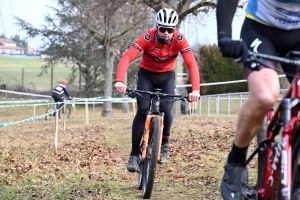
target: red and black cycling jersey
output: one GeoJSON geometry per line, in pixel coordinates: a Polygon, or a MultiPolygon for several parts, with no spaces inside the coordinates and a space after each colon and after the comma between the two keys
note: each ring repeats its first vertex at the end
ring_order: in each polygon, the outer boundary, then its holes
{"type": "Polygon", "coordinates": [[[124,77],[127,70],[130,62],[136,58],[141,51],[143,51],[142,58],[139,63],[139,67],[157,73],[166,72],[171,71],[175,69],[175,61],[180,51],[184,60],[190,72],[190,77],[192,85],[192,90],[200,90],[200,79],[198,66],[193,53],[185,37],[179,31],[175,30],[173,37],[166,45],[158,41],[156,34],[157,30],[156,28],[144,32],[124,54],[120,60],[117,71],[116,76],[116,81],[124,82],[124,77]]]}

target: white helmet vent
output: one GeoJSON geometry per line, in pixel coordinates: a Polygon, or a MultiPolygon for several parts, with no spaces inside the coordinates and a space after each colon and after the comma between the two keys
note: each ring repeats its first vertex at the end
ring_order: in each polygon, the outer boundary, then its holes
{"type": "Polygon", "coordinates": [[[164,9],[159,10],[157,14],[156,20],[157,24],[167,26],[176,26],[178,22],[178,16],[177,12],[171,9],[167,8],[162,8],[164,9]]]}

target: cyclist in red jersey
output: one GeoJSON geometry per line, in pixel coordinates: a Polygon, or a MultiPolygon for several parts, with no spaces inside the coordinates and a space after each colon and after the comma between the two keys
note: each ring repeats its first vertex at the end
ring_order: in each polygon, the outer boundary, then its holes
{"type": "MultiPolygon", "coordinates": [[[[118,92],[125,93],[126,91],[126,85],[123,83],[126,72],[131,61],[135,59],[141,51],[143,51],[142,58],[139,63],[140,68],[138,73],[137,90],[148,90],[152,91],[154,87],[162,89],[162,93],[167,93],[174,94],[175,76],[175,61],[179,52],[180,52],[190,72],[192,87],[192,92],[188,94],[189,101],[197,101],[200,96],[200,82],[199,69],[193,53],[185,37],[175,29],[178,22],[178,17],[177,12],[171,9],[165,8],[158,11],[156,18],[157,25],[156,28],[144,32],[125,53],[120,60],[117,70],[115,87],[118,92]]],[[[138,107],[136,115],[133,121],[132,130],[132,149],[128,160],[127,169],[130,172],[137,172],[138,168],[139,154],[139,147],[143,132],[146,118],[146,112],[150,106],[149,100],[138,98],[137,103],[138,107]]],[[[162,155],[159,163],[162,164],[167,160],[170,131],[173,119],[172,114],[172,102],[166,101],[161,104],[161,111],[165,112],[162,148],[162,155]]],[[[170,99],[170,97],[164,97],[161,99],[170,99]]]]}

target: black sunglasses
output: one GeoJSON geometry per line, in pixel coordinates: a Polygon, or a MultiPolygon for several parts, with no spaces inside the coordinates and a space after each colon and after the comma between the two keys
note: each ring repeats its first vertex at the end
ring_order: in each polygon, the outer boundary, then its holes
{"type": "Polygon", "coordinates": [[[170,35],[170,33],[174,33],[175,29],[176,28],[169,28],[158,26],[158,30],[162,33],[165,33],[167,31],[170,35]]]}

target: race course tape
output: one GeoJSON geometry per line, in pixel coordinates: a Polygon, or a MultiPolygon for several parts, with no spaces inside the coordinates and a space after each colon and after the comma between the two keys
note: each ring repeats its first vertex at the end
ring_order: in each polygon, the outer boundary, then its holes
{"type": "Polygon", "coordinates": [[[33,121],[37,119],[40,119],[44,117],[54,113],[56,111],[53,111],[51,112],[37,116],[33,117],[18,121],[12,122],[8,122],[0,124],[0,127],[2,127],[14,125],[20,123],[26,122],[33,121]]]}

